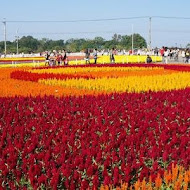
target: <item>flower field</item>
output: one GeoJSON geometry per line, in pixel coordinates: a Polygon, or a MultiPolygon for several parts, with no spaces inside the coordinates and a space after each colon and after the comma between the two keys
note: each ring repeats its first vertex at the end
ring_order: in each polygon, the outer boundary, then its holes
{"type": "MultiPolygon", "coordinates": [[[[44,66],[45,64],[45,57],[24,57],[18,58],[14,57],[16,58],[0,58],[0,68],[3,67],[13,67],[34,66],[44,66]]],[[[116,55],[115,58],[115,63],[142,63],[146,62],[146,60],[147,56],[131,55],[116,55]]],[[[68,57],[69,65],[83,65],[86,63],[85,56],[77,56],[69,55],[68,53],[68,57]]],[[[110,63],[110,56],[106,55],[100,55],[99,57],[98,55],[97,63],[99,64],[110,63]]],[[[154,62],[160,62],[162,61],[162,57],[160,56],[152,56],[153,63],[154,62]]],[[[93,64],[94,62],[93,56],[91,56],[90,59],[90,63],[93,64]]]]}
{"type": "Polygon", "coordinates": [[[0,75],[0,164],[0,181],[1,189],[99,189],[103,190],[112,189],[190,189],[190,83],[190,67],[186,65],[140,64],[99,64],[99,65],[55,67],[21,68],[0,68],[0,75]]]}

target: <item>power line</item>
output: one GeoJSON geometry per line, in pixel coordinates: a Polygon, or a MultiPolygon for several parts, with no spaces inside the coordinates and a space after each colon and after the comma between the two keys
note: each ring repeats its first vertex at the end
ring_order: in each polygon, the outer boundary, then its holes
{"type": "Polygon", "coordinates": [[[174,17],[160,16],[152,16],[152,18],[156,18],[165,19],[177,19],[190,20],[190,17],[174,17]]]}
{"type": "MultiPolygon", "coordinates": [[[[167,19],[190,20],[190,17],[186,17],[166,16],[140,16],[136,17],[128,17],[110,18],[92,19],[71,20],[8,20],[4,19],[2,22],[4,25],[4,32],[5,50],[6,53],[6,23],[71,23],[88,22],[94,22],[113,21],[126,20],[145,19],[149,19],[149,44],[151,47],[151,20],[154,19],[167,19]]],[[[28,33],[26,34],[37,35],[51,35],[55,34],[55,35],[76,34],[87,34],[106,33],[123,33],[125,32],[113,31],[94,31],[92,32],[69,32],[51,33],[28,33]]],[[[20,33],[20,35],[23,35],[27,33],[25,33],[20,33]]],[[[183,33],[187,32],[188,33],[187,31],[183,31],[183,33]]],[[[170,31],[173,32],[178,32],[176,31],[170,31]]],[[[154,28],[153,31],[155,31],[154,28]]],[[[160,32],[162,32],[161,30],[160,32]]]]}
{"type": "Polygon", "coordinates": [[[138,19],[149,18],[148,16],[140,16],[138,17],[125,17],[115,18],[111,18],[95,19],[91,19],[75,20],[37,20],[39,21],[35,20],[8,20],[5,22],[10,23],[20,23],[18,22],[22,23],[20,22],[25,23],[35,23],[33,22],[40,23],[70,23],[85,22],[93,22],[108,21],[126,20],[138,19]]]}
{"type": "Polygon", "coordinates": [[[86,22],[93,22],[110,21],[127,20],[139,19],[152,18],[169,19],[179,19],[190,20],[190,17],[179,17],[171,16],[173,17],[165,16],[141,16],[137,17],[125,17],[113,18],[109,18],[93,19],[89,19],[73,20],[6,20],[7,23],[69,23],[86,22]]]}

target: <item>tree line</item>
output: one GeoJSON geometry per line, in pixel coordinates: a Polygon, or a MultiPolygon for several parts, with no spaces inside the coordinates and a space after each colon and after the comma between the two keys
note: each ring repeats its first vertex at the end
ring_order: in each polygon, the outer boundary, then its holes
{"type": "MultiPolygon", "coordinates": [[[[111,40],[105,40],[104,38],[100,37],[96,37],[93,39],[83,39],[85,38],[76,39],[72,38],[65,41],[63,40],[54,40],[46,38],[38,39],[35,38],[31,36],[24,36],[18,40],[19,47],[19,52],[29,53],[34,52],[43,52],[47,50],[56,50],[65,49],[69,52],[78,52],[84,50],[88,48],[93,49],[95,48],[100,49],[112,49],[110,48],[123,49],[130,50],[132,45],[132,35],[126,35],[114,34],[111,40]]],[[[140,35],[140,34],[137,33],[133,34],[134,49],[135,48],[146,48],[147,46],[146,40],[140,35]]],[[[16,40],[12,42],[11,41],[7,41],[7,53],[16,53],[17,51],[17,42],[16,40]]],[[[4,51],[4,41],[0,41],[0,52],[3,53],[4,51]]]]}

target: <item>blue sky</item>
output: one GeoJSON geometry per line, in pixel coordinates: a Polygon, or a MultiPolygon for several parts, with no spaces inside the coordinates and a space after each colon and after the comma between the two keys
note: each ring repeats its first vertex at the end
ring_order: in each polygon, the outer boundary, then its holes
{"type": "MultiPolygon", "coordinates": [[[[157,1],[149,0],[138,0],[134,1],[130,0],[98,0],[94,1],[90,0],[34,0],[30,1],[18,0],[0,0],[1,4],[0,19],[2,21],[4,17],[8,21],[37,21],[41,20],[48,21],[80,20],[93,19],[122,18],[148,16],[184,17],[190,17],[190,1],[188,0],[181,1],[177,0],[161,0],[157,1]]],[[[24,35],[31,35],[39,39],[45,37],[51,39],[62,39],[66,40],[70,38],[87,38],[92,39],[96,36],[101,36],[106,39],[111,39],[114,33],[117,33],[123,35],[130,35],[132,32],[132,24],[133,26],[133,31],[140,34],[148,41],[148,33],[149,25],[148,18],[143,18],[141,19],[121,20],[113,21],[91,22],[65,23],[17,23],[7,23],[7,40],[11,41],[15,39],[16,32],[18,29],[18,34],[21,38],[24,35]]],[[[190,43],[190,19],[168,19],[152,18],[152,47],[171,46],[181,46],[183,47],[190,43]]],[[[0,41],[3,41],[3,24],[1,22],[0,41]]]]}

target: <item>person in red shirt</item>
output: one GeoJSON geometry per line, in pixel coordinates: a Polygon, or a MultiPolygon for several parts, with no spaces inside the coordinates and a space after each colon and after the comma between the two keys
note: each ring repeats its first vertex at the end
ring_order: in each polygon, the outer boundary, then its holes
{"type": "Polygon", "coordinates": [[[162,61],[164,61],[164,57],[165,47],[163,46],[160,50],[160,54],[162,57],[162,61]]]}
{"type": "Polygon", "coordinates": [[[161,56],[165,56],[164,55],[165,48],[163,46],[160,50],[160,51],[161,56]]]}
{"type": "Polygon", "coordinates": [[[56,60],[59,66],[61,63],[62,59],[62,55],[61,54],[57,54],[56,59],[56,60]]]}

